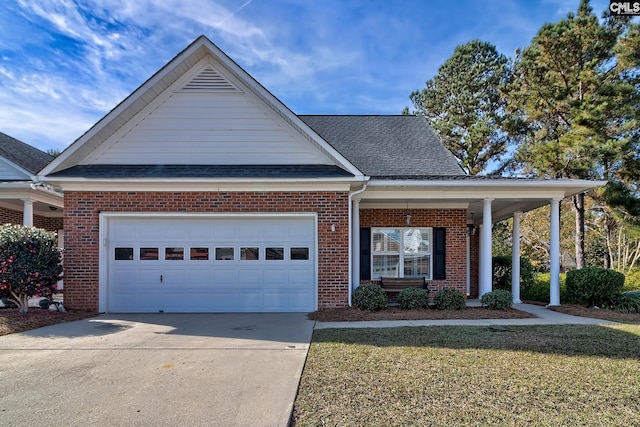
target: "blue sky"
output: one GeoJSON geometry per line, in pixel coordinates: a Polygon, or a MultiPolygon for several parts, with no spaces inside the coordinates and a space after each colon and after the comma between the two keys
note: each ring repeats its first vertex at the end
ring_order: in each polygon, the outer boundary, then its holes
{"type": "MultiPolygon", "coordinates": [[[[543,23],[557,21],[576,9],[580,0],[184,0],[3,0],[0,4],[0,131],[42,149],[64,149],[198,36],[204,34],[297,114],[399,114],[410,102],[408,96],[414,89],[421,89],[458,45],[476,38],[495,44],[499,51],[511,57],[517,48],[527,46],[543,23]]],[[[607,0],[592,0],[591,4],[598,17],[609,4],[607,0]]]]}

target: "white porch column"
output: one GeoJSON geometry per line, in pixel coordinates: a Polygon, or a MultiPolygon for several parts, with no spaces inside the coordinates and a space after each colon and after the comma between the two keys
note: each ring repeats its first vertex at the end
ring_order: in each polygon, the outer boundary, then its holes
{"type": "Polygon", "coordinates": [[[560,264],[560,198],[555,198],[551,200],[550,227],[550,306],[556,306],[560,305],[560,288],[559,284],[560,264]]]}
{"type": "Polygon", "coordinates": [[[479,297],[492,290],[492,220],[491,203],[493,199],[487,198],[483,200],[483,224],[481,232],[481,254],[480,258],[481,272],[479,288],[479,297]]]}
{"type": "Polygon", "coordinates": [[[483,237],[483,228],[484,228],[482,224],[479,224],[478,227],[479,238],[478,257],[478,287],[479,287],[478,291],[479,295],[481,291],[480,284],[481,279],[482,281],[483,273],[483,266],[481,261],[482,259],[483,237]]]}
{"type": "Polygon", "coordinates": [[[467,227],[466,240],[466,291],[467,295],[470,295],[471,289],[471,270],[470,272],[471,264],[471,240],[470,231],[467,227]]]}
{"type": "Polygon", "coordinates": [[[352,290],[359,286],[360,282],[360,235],[359,206],[360,200],[353,199],[352,222],[352,247],[353,251],[352,258],[352,290]]]}
{"type": "Polygon", "coordinates": [[[521,212],[517,211],[513,213],[512,247],[512,293],[513,303],[521,303],[520,292],[520,216],[521,212]]]}
{"type": "Polygon", "coordinates": [[[22,199],[23,201],[23,225],[27,227],[29,227],[33,226],[33,206],[34,200],[30,199],[26,198],[28,199],[22,199]]]}

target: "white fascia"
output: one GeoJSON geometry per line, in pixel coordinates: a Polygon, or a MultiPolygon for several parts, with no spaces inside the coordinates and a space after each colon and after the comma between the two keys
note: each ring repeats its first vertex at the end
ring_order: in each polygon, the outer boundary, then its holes
{"type": "Polygon", "coordinates": [[[247,179],[241,180],[235,179],[219,179],[215,180],[207,179],[129,179],[94,180],[83,178],[67,178],[65,179],[50,179],[55,185],[61,187],[63,191],[191,191],[212,191],[216,192],[223,191],[349,191],[353,182],[361,182],[355,179],[346,180],[342,178],[328,178],[321,181],[310,179],[247,179]]]}
{"type": "Polygon", "coordinates": [[[528,198],[567,197],[605,185],[608,181],[572,180],[504,180],[496,179],[494,180],[439,180],[429,181],[407,180],[397,180],[370,181],[363,198],[388,198],[392,194],[394,198],[409,197],[450,199],[469,198],[528,198]]]}

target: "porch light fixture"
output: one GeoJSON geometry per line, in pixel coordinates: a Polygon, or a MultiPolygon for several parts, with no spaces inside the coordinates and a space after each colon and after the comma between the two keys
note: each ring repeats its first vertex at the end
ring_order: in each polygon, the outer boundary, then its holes
{"type": "Polygon", "coordinates": [[[468,231],[468,235],[470,236],[475,235],[476,231],[476,228],[474,224],[467,224],[468,231]]]}
{"type": "Polygon", "coordinates": [[[406,206],[406,212],[404,216],[404,222],[407,227],[410,225],[411,215],[409,212],[408,204],[408,200],[406,206]]]}
{"type": "Polygon", "coordinates": [[[476,229],[474,221],[474,215],[475,214],[471,213],[471,223],[468,223],[467,225],[468,231],[468,235],[470,236],[475,235],[476,229]]]}

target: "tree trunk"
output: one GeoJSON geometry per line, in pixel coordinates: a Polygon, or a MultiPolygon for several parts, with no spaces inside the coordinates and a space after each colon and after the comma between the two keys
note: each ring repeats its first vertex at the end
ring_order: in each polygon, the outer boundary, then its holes
{"type": "Polygon", "coordinates": [[[573,201],[576,215],[575,216],[575,242],[576,268],[579,269],[585,268],[585,256],[584,252],[585,226],[584,194],[582,193],[573,196],[573,201]]]}
{"type": "Polygon", "coordinates": [[[603,266],[606,270],[611,268],[612,259],[611,236],[611,226],[608,212],[605,211],[604,214],[605,218],[604,225],[604,232],[605,244],[606,248],[604,253],[603,266]]]}

